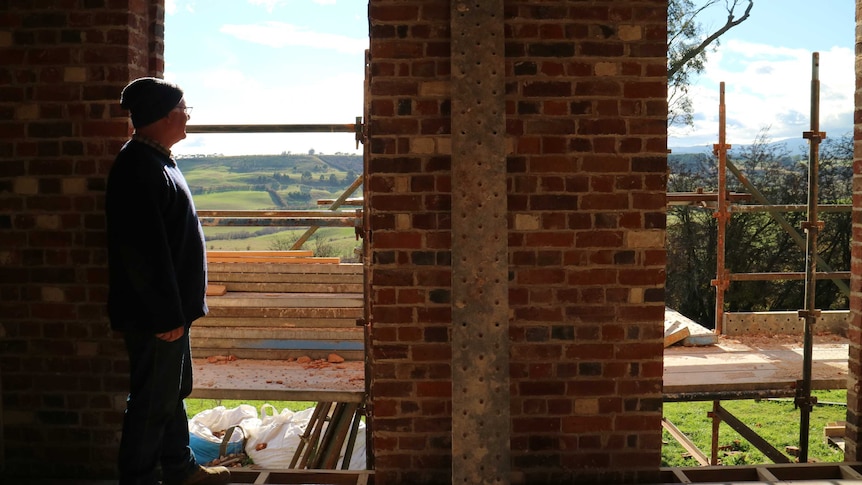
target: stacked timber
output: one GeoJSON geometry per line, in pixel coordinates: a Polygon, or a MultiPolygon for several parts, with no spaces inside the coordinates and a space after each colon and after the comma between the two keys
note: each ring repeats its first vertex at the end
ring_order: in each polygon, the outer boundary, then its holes
{"type": "Polygon", "coordinates": [[[215,251],[208,254],[209,283],[207,303],[211,312],[194,323],[191,334],[194,357],[206,357],[230,355],[240,359],[290,360],[305,356],[315,359],[324,359],[333,352],[349,360],[362,360],[364,356],[363,343],[363,329],[355,324],[363,316],[363,276],[361,263],[340,263],[339,258],[315,258],[310,251],[215,251]]]}

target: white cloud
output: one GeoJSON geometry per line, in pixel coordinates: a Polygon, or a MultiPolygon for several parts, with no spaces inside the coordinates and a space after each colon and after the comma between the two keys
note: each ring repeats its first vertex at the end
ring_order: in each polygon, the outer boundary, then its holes
{"type": "Polygon", "coordinates": [[[194,14],[195,8],[195,0],[165,0],[165,9],[166,15],[171,16],[177,14],[178,8],[194,14]]]}
{"type": "MultiPolygon", "coordinates": [[[[292,0],[248,0],[248,3],[255,6],[263,6],[267,11],[271,13],[275,8],[280,6],[289,4],[292,0]]],[[[320,5],[335,5],[337,0],[312,0],[313,3],[320,5]]]]}
{"type": "Polygon", "coordinates": [[[285,0],[248,0],[249,4],[257,6],[261,5],[265,7],[267,11],[271,13],[276,6],[286,3],[285,0]]]}
{"type": "MultiPolygon", "coordinates": [[[[703,77],[690,90],[696,112],[696,122],[693,128],[671,130],[670,146],[706,145],[718,142],[719,82],[725,82],[725,96],[728,143],[744,144],[751,143],[763,128],[768,127],[771,139],[797,138],[802,140],[802,132],[810,129],[812,52],[800,49],[791,49],[735,40],[730,40],[717,52],[710,55],[703,77]]],[[[842,47],[834,47],[828,51],[820,53],[819,73],[820,87],[820,131],[833,130],[846,131],[852,128],[853,101],[855,86],[853,50],[842,47]]],[[[845,133],[835,132],[830,136],[839,136],[845,133]]]]}
{"type": "MultiPolygon", "coordinates": [[[[292,81],[290,85],[257,81],[239,69],[219,68],[195,73],[186,77],[186,81],[196,87],[194,92],[187,92],[188,103],[194,107],[190,124],[352,124],[356,117],[363,115],[362,98],[363,82],[362,73],[349,74],[341,73],[336,76],[305,81],[292,81]]],[[[219,153],[227,154],[292,152],[303,153],[311,148],[326,153],[357,151],[353,135],[349,133],[320,134],[310,133],[266,135],[262,134],[244,135],[235,134],[203,135],[193,134],[176,146],[176,152],[182,154],[219,153]]]]}
{"type": "Polygon", "coordinates": [[[270,21],[259,24],[227,24],[222,26],[220,31],[242,40],[277,48],[289,46],[296,47],[304,47],[333,50],[345,53],[362,53],[367,47],[368,43],[367,39],[359,39],[335,34],[316,32],[306,28],[276,21],[270,21]]]}

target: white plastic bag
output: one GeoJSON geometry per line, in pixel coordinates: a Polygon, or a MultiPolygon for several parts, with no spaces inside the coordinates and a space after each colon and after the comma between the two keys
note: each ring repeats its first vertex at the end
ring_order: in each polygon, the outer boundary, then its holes
{"type": "Polygon", "coordinates": [[[235,408],[228,409],[223,406],[219,406],[198,413],[189,420],[189,443],[197,461],[202,464],[211,462],[219,457],[243,452],[245,439],[248,432],[261,424],[257,416],[257,410],[251,405],[243,404],[235,408]]]}
{"type": "Polygon", "coordinates": [[[304,428],[301,424],[309,421],[313,408],[296,413],[286,409],[276,415],[276,410],[271,404],[264,404],[261,408],[261,425],[250,431],[246,446],[246,453],[257,466],[269,469],[288,469],[299,445],[304,428]]]}
{"type": "MultiPolygon", "coordinates": [[[[301,441],[301,436],[305,433],[315,409],[311,408],[294,413],[287,409],[278,414],[273,406],[266,404],[261,408],[261,426],[249,432],[249,437],[246,444],[246,453],[258,467],[270,469],[288,469],[301,441]]],[[[366,470],[366,451],[365,423],[360,421],[356,439],[352,453],[348,460],[350,470],[366,470]]],[[[346,451],[347,443],[345,439],[337,464],[339,469],[346,451]]],[[[323,424],[321,435],[325,433],[328,423],[323,424]]],[[[307,445],[302,452],[308,450],[307,445]]]]}

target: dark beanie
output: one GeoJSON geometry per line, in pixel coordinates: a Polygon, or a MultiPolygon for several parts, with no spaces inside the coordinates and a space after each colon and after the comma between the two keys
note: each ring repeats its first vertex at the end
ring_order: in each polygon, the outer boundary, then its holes
{"type": "Polygon", "coordinates": [[[135,128],[144,127],[164,117],[177,106],[183,97],[183,91],[176,85],[157,78],[149,77],[145,77],[134,80],[123,89],[120,99],[120,103],[122,108],[130,111],[132,123],[135,128]]]}

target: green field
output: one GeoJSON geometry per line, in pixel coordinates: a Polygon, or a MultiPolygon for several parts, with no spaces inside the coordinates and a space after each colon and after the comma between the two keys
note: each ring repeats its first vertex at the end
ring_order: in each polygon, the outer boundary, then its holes
{"type": "MultiPolygon", "coordinates": [[[[274,155],[193,157],[180,159],[179,163],[193,194],[197,210],[319,210],[327,208],[316,203],[318,199],[337,199],[362,171],[362,157],[353,155],[274,155]]],[[[204,227],[208,250],[264,250],[287,249],[308,228],[218,227],[204,227]]],[[[339,256],[344,261],[356,261],[354,249],[362,244],[357,240],[353,228],[320,228],[302,248],[313,250],[316,256],[339,256]]],[[[362,197],[361,187],[350,197],[362,197]]]]}

